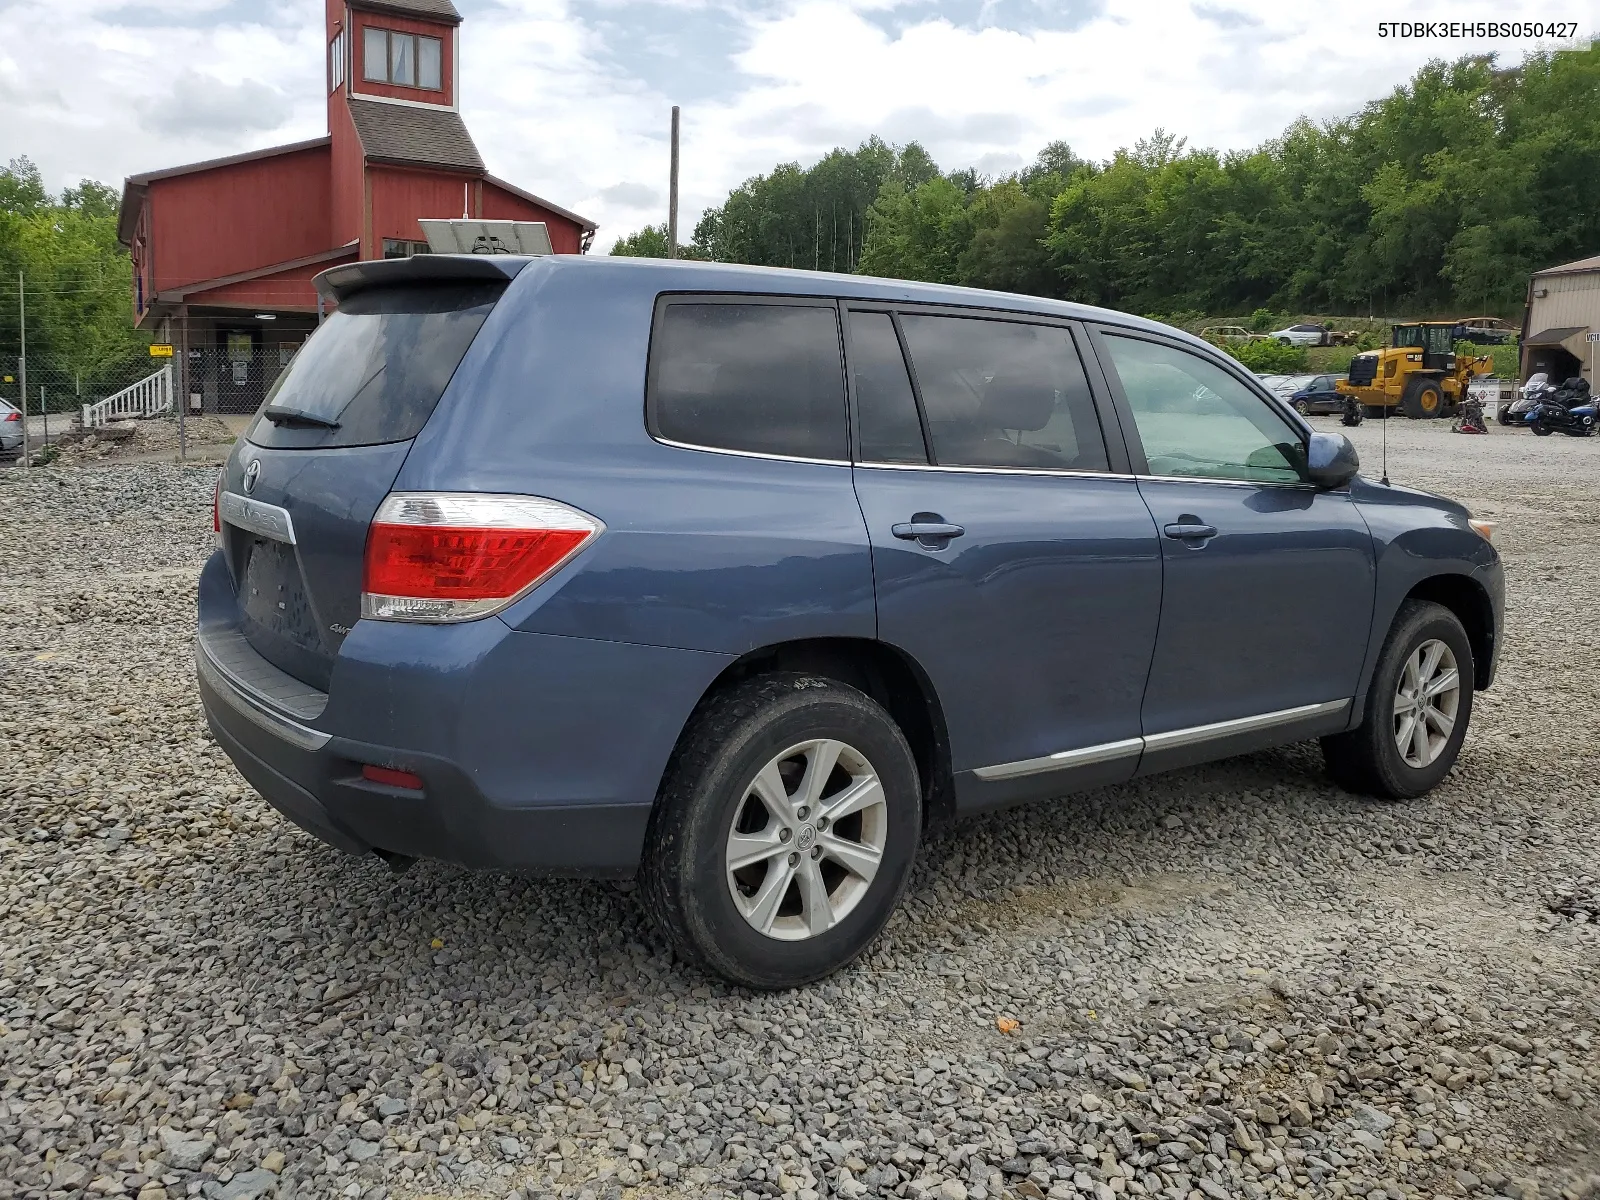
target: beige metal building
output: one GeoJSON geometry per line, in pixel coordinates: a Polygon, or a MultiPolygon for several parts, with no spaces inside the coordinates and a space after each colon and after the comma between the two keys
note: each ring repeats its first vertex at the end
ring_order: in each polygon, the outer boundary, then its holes
{"type": "Polygon", "coordinates": [[[1595,375],[1595,359],[1600,343],[1587,340],[1590,332],[1600,333],[1600,255],[1535,272],[1531,275],[1522,333],[1522,379],[1543,370],[1553,383],[1580,374],[1594,385],[1600,384],[1595,375]]]}

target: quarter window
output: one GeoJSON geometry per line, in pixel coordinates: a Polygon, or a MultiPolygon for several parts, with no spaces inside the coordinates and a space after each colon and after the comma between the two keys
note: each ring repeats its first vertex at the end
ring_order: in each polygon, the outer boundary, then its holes
{"type": "Polygon", "coordinates": [[[377,28],[367,27],[363,32],[363,77],[369,81],[439,91],[442,86],[442,39],[377,28]]]}
{"type": "Polygon", "coordinates": [[[1304,481],[1305,450],[1297,431],[1262,399],[1224,368],[1186,351],[1150,341],[1112,335],[1104,339],[1130,407],[1151,474],[1291,484],[1304,481]]]}
{"type": "Polygon", "coordinates": [[[902,314],[900,318],[921,398],[936,464],[1101,471],[1108,470],[1108,459],[1084,373],[1069,331],[1062,327],[970,318],[902,314]]]}
{"type": "Polygon", "coordinates": [[[804,458],[842,461],[848,458],[847,422],[837,315],[833,307],[778,304],[676,302],[662,309],[653,338],[648,413],[653,433],[662,438],[695,446],[804,458]]]}
{"type": "Polygon", "coordinates": [[[927,452],[914,395],[892,316],[884,312],[855,312],[850,315],[851,347],[850,360],[854,383],[860,460],[865,462],[928,463],[927,452]]]}

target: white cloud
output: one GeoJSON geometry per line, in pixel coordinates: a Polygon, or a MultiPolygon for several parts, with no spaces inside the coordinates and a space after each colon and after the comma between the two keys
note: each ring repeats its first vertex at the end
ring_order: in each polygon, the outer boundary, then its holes
{"type": "MultiPolygon", "coordinates": [[[[1378,22],[1397,18],[1388,0],[1346,0],[1337,11],[1265,0],[1110,0],[1092,9],[994,0],[456,0],[463,12],[463,112],[493,172],[601,222],[600,244],[665,215],[668,106],[683,102],[683,229],[742,180],[785,160],[813,161],[837,144],[852,147],[870,134],[922,141],[942,165],[999,173],[1025,163],[1049,140],[1064,139],[1084,156],[1105,157],[1162,125],[1199,146],[1243,149],[1276,134],[1301,113],[1320,120],[1348,113],[1404,81],[1428,59],[1492,50],[1514,59],[1532,47],[1526,42],[1396,40],[1378,37],[1378,22]]],[[[13,0],[0,6],[0,158],[30,154],[55,188],[84,176],[114,181],[126,174],[311,136],[325,129],[321,2],[292,0],[272,6],[271,22],[249,0],[13,0]]],[[[1413,0],[1405,19],[1504,19],[1501,0],[1413,0]]]]}

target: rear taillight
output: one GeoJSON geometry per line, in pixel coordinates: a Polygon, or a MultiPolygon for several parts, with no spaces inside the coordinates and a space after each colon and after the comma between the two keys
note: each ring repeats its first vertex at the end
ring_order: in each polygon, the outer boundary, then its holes
{"type": "Polygon", "coordinates": [[[581,511],[549,499],[528,496],[461,493],[395,493],[385,498],[368,530],[361,615],[368,619],[426,622],[454,622],[476,619],[497,612],[544,580],[603,530],[602,522],[581,511]]]}
{"type": "Polygon", "coordinates": [[[8,412],[1,419],[7,422],[20,422],[20,413],[16,412],[8,412]]]}

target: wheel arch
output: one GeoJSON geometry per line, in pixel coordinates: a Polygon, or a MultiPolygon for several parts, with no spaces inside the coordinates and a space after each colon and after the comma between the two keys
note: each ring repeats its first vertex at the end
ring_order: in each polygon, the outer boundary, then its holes
{"type": "MultiPolygon", "coordinates": [[[[717,693],[753,677],[782,672],[800,672],[824,676],[857,688],[881,704],[903,731],[916,761],[923,791],[925,825],[947,822],[956,812],[948,732],[941,704],[929,676],[913,658],[887,643],[867,638],[816,638],[777,643],[749,651],[725,667],[708,686],[696,706],[696,713],[717,693]]],[[[694,723],[692,715],[684,731],[694,723]]]]}
{"type": "Polygon", "coordinates": [[[1468,575],[1456,573],[1433,575],[1416,583],[1406,595],[1405,600],[1415,599],[1439,604],[1453,613],[1463,625],[1472,648],[1474,661],[1474,690],[1482,690],[1489,686],[1494,658],[1494,614],[1491,600],[1482,585],[1468,575]]]}

